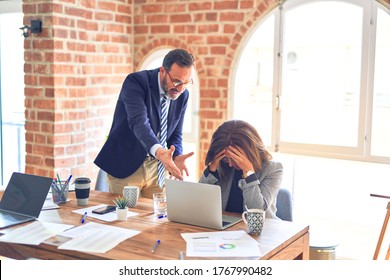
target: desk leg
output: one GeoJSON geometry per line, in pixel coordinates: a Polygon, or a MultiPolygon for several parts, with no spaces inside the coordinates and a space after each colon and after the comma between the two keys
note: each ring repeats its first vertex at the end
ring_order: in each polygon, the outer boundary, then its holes
{"type": "Polygon", "coordinates": [[[304,246],[302,254],[302,260],[309,260],[310,251],[309,240],[309,233],[307,233],[304,237],[304,246]]]}

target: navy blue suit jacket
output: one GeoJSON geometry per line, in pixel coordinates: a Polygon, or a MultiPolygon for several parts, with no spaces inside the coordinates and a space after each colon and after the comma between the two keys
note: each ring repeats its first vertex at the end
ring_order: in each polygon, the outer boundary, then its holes
{"type": "MultiPolygon", "coordinates": [[[[106,141],[94,162],[98,166],[109,174],[117,178],[125,178],[131,175],[141,166],[150,150],[153,145],[159,143],[157,135],[160,130],[160,99],[158,75],[159,69],[136,72],[128,75],[123,84],[117,103],[114,114],[112,126],[108,137],[106,141]]],[[[182,131],[185,112],[187,105],[189,94],[186,89],[176,100],[171,100],[168,115],[168,120],[167,143],[168,147],[174,144],[175,148],[174,157],[183,153],[182,143],[182,131]]]]}

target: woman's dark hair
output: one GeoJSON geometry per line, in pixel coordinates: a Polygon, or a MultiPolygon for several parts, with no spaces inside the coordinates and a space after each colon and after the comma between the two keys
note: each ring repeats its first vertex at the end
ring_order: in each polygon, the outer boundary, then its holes
{"type": "Polygon", "coordinates": [[[183,49],[174,49],[169,52],[164,58],[162,65],[167,71],[170,71],[171,67],[174,63],[178,64],[178,66],[182,67],[186,67],[188,68],[195,64],[195,60],[192,54],[187,51],[183,49]]]}
{"type": "MultiPolygon", "coordinates": [[[[213,134],[209,150],[208,151],[205,162],[206,166],[215,158],[216,154],[230,146],[242,148],[250,161],[251,161],[256,173],[262,169],[262,163],[272,159],[272,155],[267,151],[263,142],[260,136],[255,128],[247,122],[240,120],[231,120],[225,122],[217,128],[217,129],[213,134]]],[[[229,166],[221,160],[221,167],[226,170],[229,166]]]]}

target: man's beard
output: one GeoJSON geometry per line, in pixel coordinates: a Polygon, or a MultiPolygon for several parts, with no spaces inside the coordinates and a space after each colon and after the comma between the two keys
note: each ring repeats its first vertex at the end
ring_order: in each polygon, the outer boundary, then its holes
{"type": "Polygon", "coordinates": [[[169,90],[167,86],[167,75],[164,76],[162,83],[162,88],[167,98],[173,100],[177,99],[180,95],[181,93],[174,87],[169,90]],[[176,92],[177,95],[175,96],[171,95],[170,92],[171,91],[172,93],[172,91],[176,92]]]}

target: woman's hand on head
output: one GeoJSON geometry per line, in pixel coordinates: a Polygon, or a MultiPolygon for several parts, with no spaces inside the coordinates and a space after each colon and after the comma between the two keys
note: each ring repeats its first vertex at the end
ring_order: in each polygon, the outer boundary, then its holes
{"type": "Polygon", "coordinates": [[[251,170],[254,171],[254,169],[253,165],[242,148],[238,147],[229,146],[226,150],[226,156],[233,160],[240,169],[245,173],[251,170]]]}
{"type": "Polygon", "coordinates": [[[221,160],[223,158],[226,156],[226,151],[225,149],[217,153],[214,159],[209,165],[209,169],[211,172],[215,172],[217,170],[217,166],[218,167],[221,160]]]}

